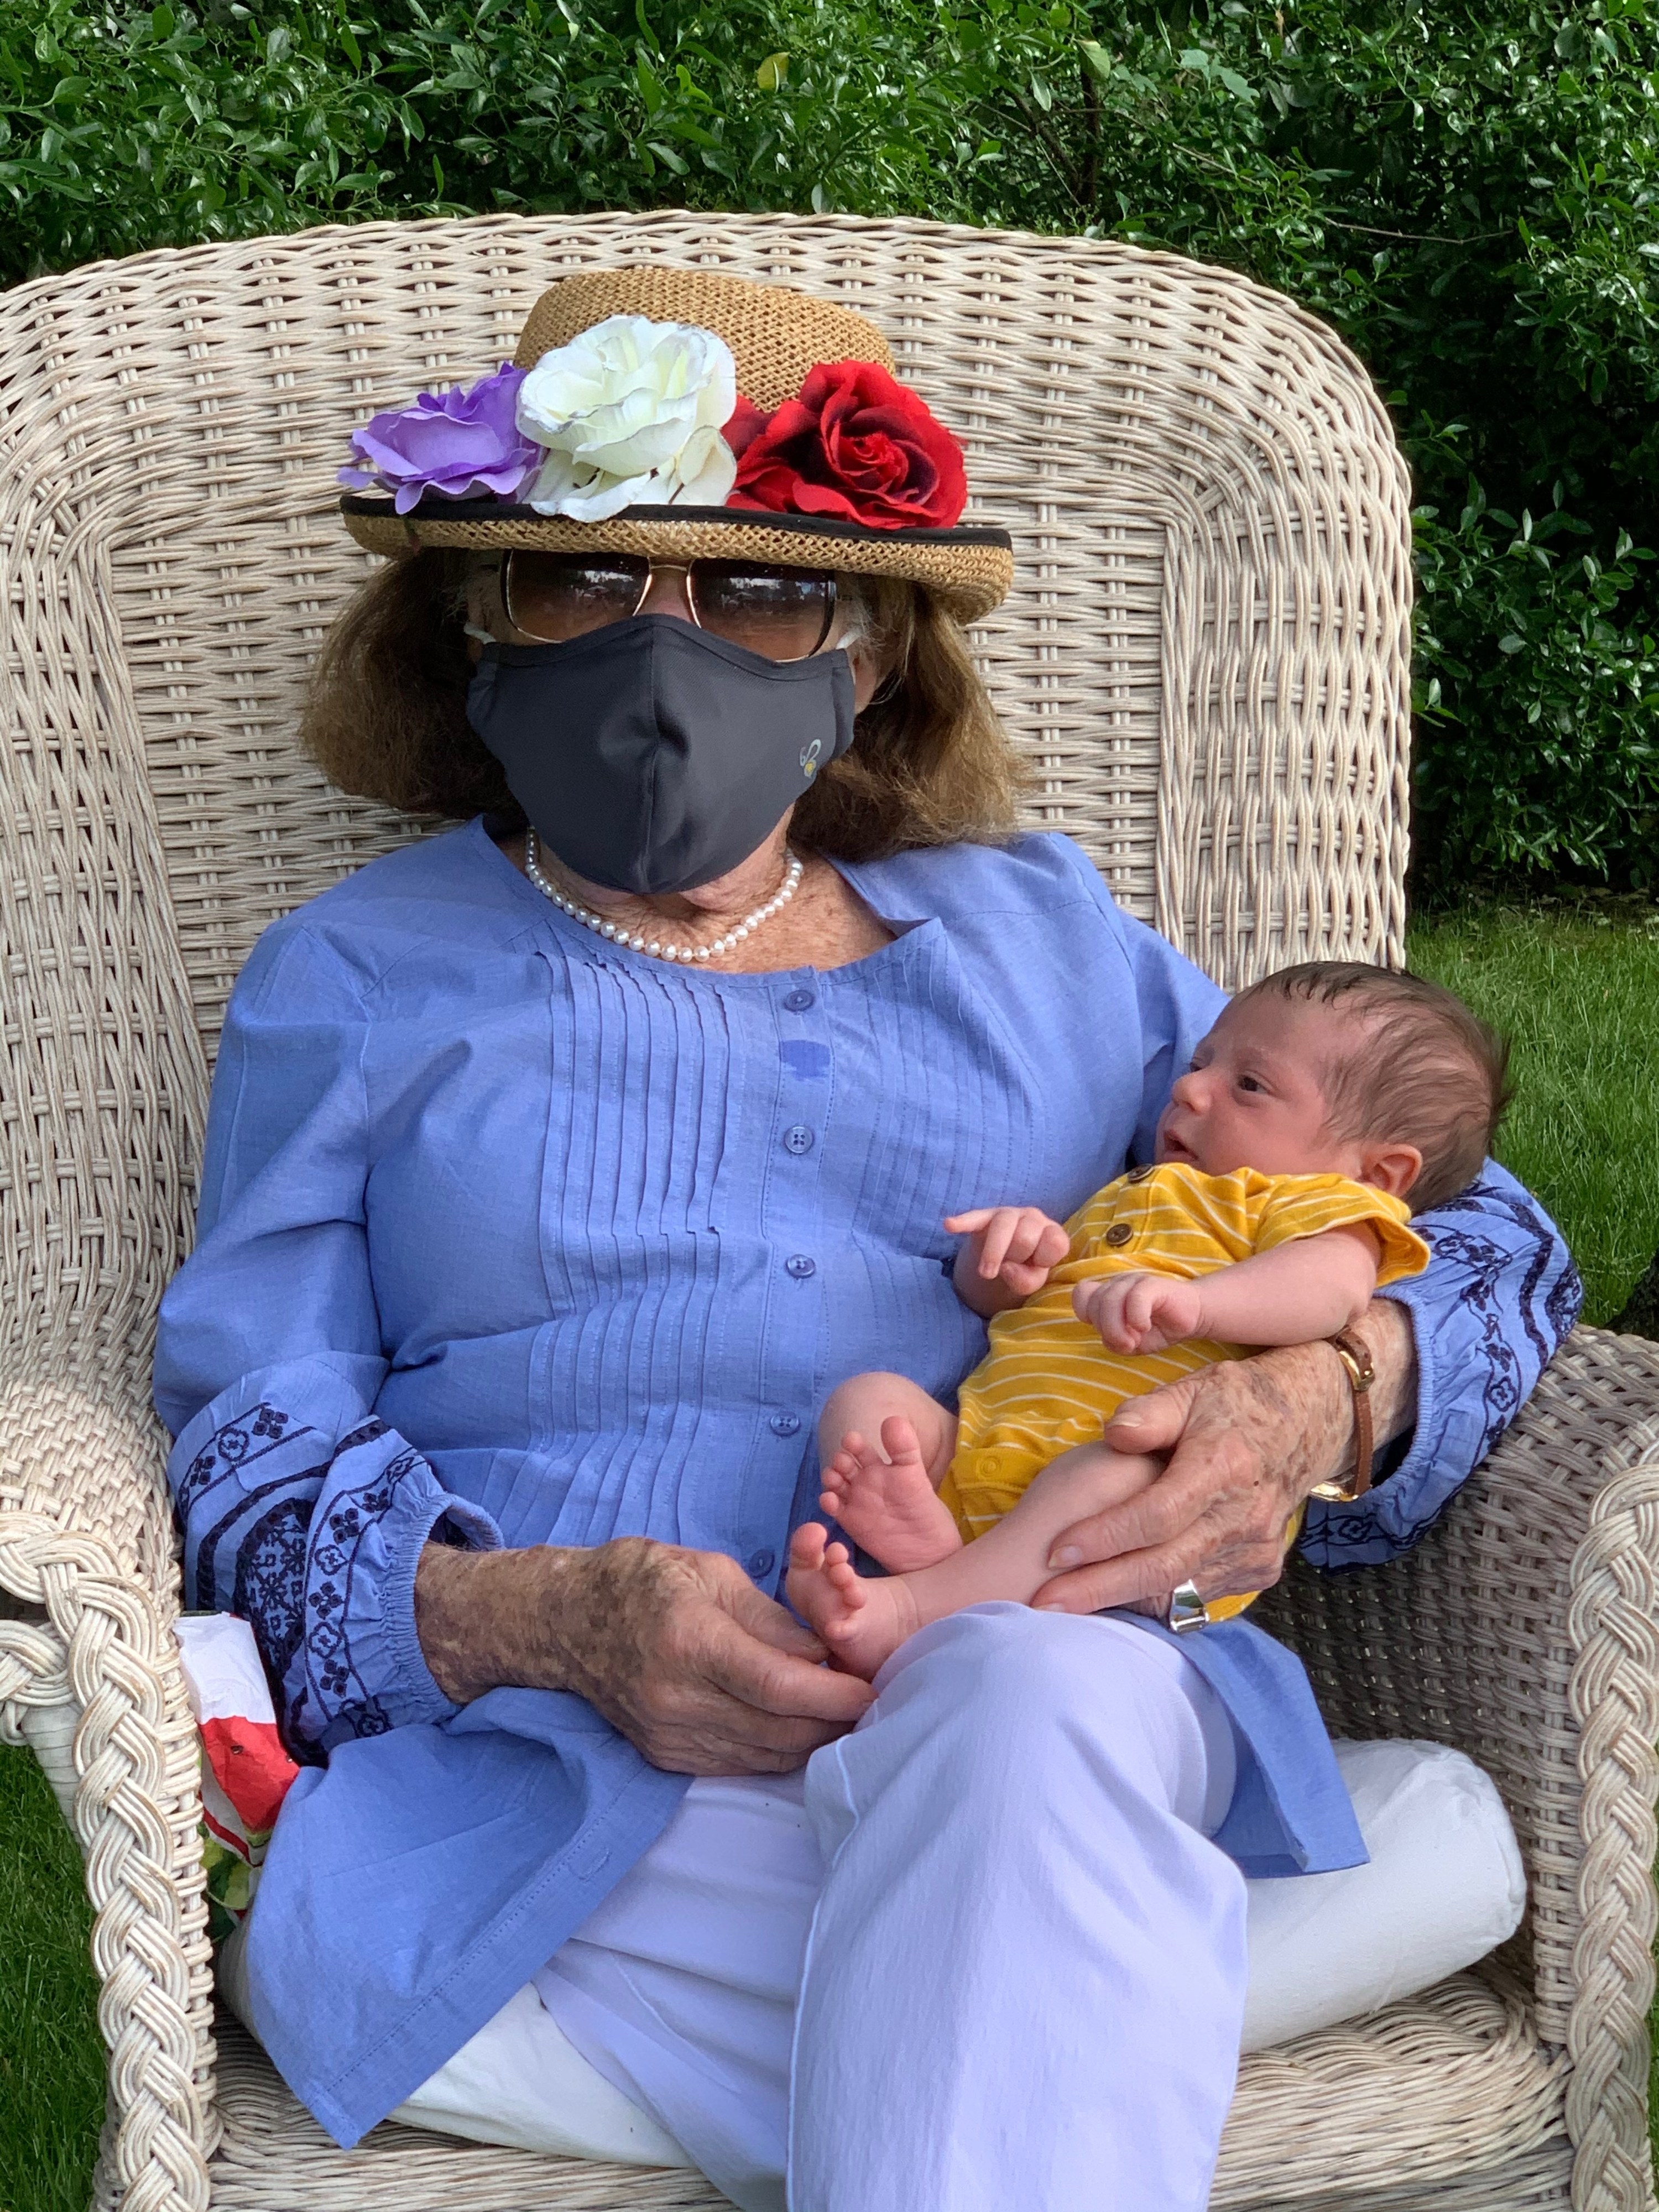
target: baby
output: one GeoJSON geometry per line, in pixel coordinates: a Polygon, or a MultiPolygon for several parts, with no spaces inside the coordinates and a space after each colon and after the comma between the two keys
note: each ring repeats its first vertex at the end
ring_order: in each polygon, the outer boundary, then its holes
{"type": "MultiPolygon", "coordinates": [[[[1239,994],[1199,1045],[1157,1128],[1156,1165],[1137,1169],[1100,1190],[1063,1226],[1033,1207],[988,1207],[947,1218],[945,1228],[964,1238],[953,1269],[957,1295],[991,1323],[989,1353],[961,1389],[957,1417],[901,1375],[866,1372],[838,1386],[820,1420],[824,1510],[890,1574],[863,1578],[818,1522],[798,1529],[792,1544],[787,1595],[844,1668],[868,1678],[921,1626],[989,1599],[1029,1601],[1050,1577],[1048,1551],[1060,1533],[1155,1480],[1162,1462],[1109,1449],[1100,1432],[1125,1400],[1253,1347],[1317,1340],[1357,1321],[1377,1288],[1422,1270],[1429,1251],[1406,1221],[1453,1196],[1479,1172],[1505,1103],[1506,1047],[1450,992],[1412,976],[1350,963],[1310,963],[1284,970],[1239,994]]],[[[1211,1602],[1212,1620],[1243,1610],[1249,1596],[1211,1602]]]]}

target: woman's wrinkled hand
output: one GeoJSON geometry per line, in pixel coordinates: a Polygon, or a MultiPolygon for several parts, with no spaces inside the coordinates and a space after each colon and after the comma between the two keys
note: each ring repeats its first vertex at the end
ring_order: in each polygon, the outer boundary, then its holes
{"type": "MultiPolygon", "coordinates": [[[[1137,1495],[1061,1532],[1048,1557],[1055,1575],[1032,1602],[1079,1613],[1124,1606],[1160,1610],[1175,1588],[1190,1581],[1204,1599],[1263,1589],[1279,1579],[1290,1517],[1317,1484],[1338,1475],[1351,1462],[1353,1433],[1352,1399],[1341,1365],[1328,1346],[1315,1344],[1279,1349],[1203,1369],[1174,1384],[1128,1401],[1104,1431],[1104,1441],[1124,1452],[1169,1455],[1163,1475],[1137,1495]]],[[[1378,1300],[1355,1328],[1370,1347],[1378,1377],[1371,1395],[1379,1443],[1410,1427],[1415,1414],[1415,1363],[1410,1322],[1401,1306],[1378,1300]]]]}
{"type": "Polygon", "coordinates": [[[660,1769],[702,1776],[790,1771],[854,1723],[873,1697],[866,1683],[823,1667],[824,1648],[726,1557],[629,1537],[590,1549],[549,1547],[472,1553],[428,1545],[416,1576],[416,1624],[423,1652],[440,1688],[460,1703],[498,1685],[554,1688],[581,1695],[660,1769]]]}

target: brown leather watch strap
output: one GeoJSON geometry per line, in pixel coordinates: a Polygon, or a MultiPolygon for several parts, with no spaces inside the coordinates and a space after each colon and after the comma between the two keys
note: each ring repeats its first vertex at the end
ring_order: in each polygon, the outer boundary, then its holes
{"type": "Polygon", "coordinates": [[[1374,1430],[1369,1395],[1376,1376],[1369,1347],[1358,1338],[1347,1331],[1339,1331],[1325,1340],[1340,1359],[1351,1387],[1354,1413],[1355,1464],[1352,1474],[1345,1480],[1318,1484],[1310,1495],[1330,1502],[1351,1502],[1365,1492],[1370,1486],[1374,1455],[1374,1430]]]}

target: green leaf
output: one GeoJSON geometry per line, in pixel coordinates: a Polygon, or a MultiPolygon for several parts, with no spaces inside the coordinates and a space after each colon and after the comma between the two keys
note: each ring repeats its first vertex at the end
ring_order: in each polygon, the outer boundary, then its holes
{"type": "Polygon", "coordinates": [[[635,58],[635,80],[648,115],[655,115],[665,103],[665,93],[661,84],[643,53],[639,53],[635,58]]]}
{"type": "Polygon", "coordinates": [[[781,51],[766,56],[755,72],[757,84],[763,91],[775,92],[783,88],[788,72],[790,56],[787,51],[781,51]]]}
{"type": "Polygon", "coordinates": [[[1112,58],[1099,43],[1091,40],[1085,40],[1080,43],[1079,51],[1084,62],[1091,75],[1103,85],[1110,82],[1115,66],[1112,58]]]}

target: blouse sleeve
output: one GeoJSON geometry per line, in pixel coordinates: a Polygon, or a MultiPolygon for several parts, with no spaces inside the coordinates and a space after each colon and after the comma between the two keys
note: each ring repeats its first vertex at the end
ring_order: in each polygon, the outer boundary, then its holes
{"type": "Polygon", "coordinates": [[[1431,1247],[1431,1261],[1425,1273],[1392,1285],[1382,1294],[1406,1307],[1413,1321],[1419,1369],[1418,1419],[1398,1464],[1363,1498],[1347,1504],[1310,1501],[1301,1547],[1315,1564],[1328,1568],[1378,1565],[1414,1546],[1514,1419],[1578,1316],[1583,1290],[1565,1243],[1549,1218],[1507,1170],[1489,1161],[1478,1182],[1448,1203],[1415,1218],[1413,1225],[1431,1247]]]}
{"type": "Polygon", "coordinates": [[[444,1490],[426,1459],[374,1414],[386,1370],[368,1257],[365,1203],[370,1141],[362,1064],[367,1024],[357,989],[337,954],[301,927],[279,923],[256,947],[228,1011],[210,1113],[196,1251],[168,1287],[160,1317],[155,1385],[156,1407],[175,1438],[168,1471],[185,1535],[185,1607],[236,1613],[251,1622],[273,1685],[285,1736],[296,1753],[316,1756],[341,1741],[453,1712],[425,1664],[414,1628],[413,1588],[416,1560],[430,1539],[494,1548],[501,1537],[488,1515],[444,1490]]]}

